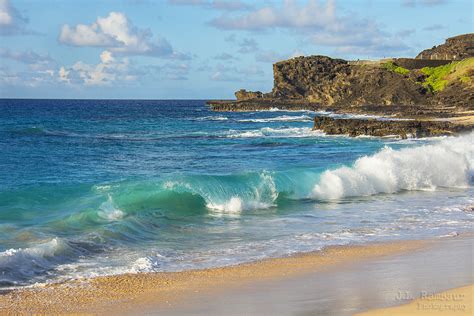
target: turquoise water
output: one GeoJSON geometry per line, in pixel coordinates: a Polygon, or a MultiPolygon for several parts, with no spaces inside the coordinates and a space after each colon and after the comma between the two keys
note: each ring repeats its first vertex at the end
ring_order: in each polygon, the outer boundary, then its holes
{"type": "Polygon", "coordinates": [[[311,130],[313,117],[318,113],[274,111],[246,113],[213,113],[206,107],[204,101],[74,100],[0,100],[0,286],[9,287],[81,277],[129,272],[168,271],[219,266],[319,249],[329,245],[363,243],[372,241],[446,236],[472,230],[473,214],[469,207],[473,202],[473,134],[458,137],[416,140],[335,137],[311,130]]]}

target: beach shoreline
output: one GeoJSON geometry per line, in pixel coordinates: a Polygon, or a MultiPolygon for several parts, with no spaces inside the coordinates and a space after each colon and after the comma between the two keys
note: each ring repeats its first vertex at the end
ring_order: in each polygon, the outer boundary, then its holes
{"type": "MultiPolygon", "coordinates": [[[[128,274],[98,277],[90,279],[75,280],[56,284],[13,290],[0,295],[0,313],[14,314],[21,313],[120,313],[124,314],[160,310],[171,313],[176,307],[184,306],[186,300],[205,293],[212,295],[251,284],[273,280],[285,280],[331,270],[342,271],[347,267],[362,262],[368,262],[390,256],[407,254],[430,248],[440,243],[438,240],[416,240],[414,241],[399,241],[362,245],[329,247],[319,252],[304,253],[289,257],[271,259],[225,267],[169,273],[168,272],[128,274]]],[[[469,235],[465,237],[449,238],[463,240],[473,238],[469,235]]]]}

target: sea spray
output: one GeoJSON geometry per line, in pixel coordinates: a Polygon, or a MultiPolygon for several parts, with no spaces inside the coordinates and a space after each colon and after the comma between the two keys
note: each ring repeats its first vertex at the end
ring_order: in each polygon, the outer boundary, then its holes
{"type": "Polygon", "coordinates": [[[474,150],[473,133],[461,137],[446,139],[437,144],[397,150],[386,147],[376,154],[359,158],[352,167],[343,167],[333,170],[325,171],[314,188],[311,197],[318,199],[339,199],[345,197],[371,195],[381,193],[394,193],[403,190],[433,190],[439,187],[464,187],[468,185],[473,168],[474,150]]]}
{"type": "Polygon", "coordinates": [[[100,209],[98,213],[99,216],[110,221],[119,220],[125,215],[124,212],[115,206],[111,195],[109,193],[107,201],[101,204],[100,209]]]}

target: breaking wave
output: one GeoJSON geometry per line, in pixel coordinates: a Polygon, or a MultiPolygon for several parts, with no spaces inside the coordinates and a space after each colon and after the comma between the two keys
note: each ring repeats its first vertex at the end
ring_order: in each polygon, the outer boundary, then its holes
{"type": "Polygon", "coordinates": [[[474,133],[460,137],[444,139],[440,143],[396,150],[386,147],[376,154],[360,158],[350,167],[343,167],[333,170],[326,171],[322,174],[318,183],[314,186],[311,197],[318,199],[336,199],[353,196],[363,196],[381,193],[394,193],[404,190],[434,190],[439,187],[467,187],[472,179],[474,163],[474,133]]]}
{"type": "Polygon", "coordinates": [[[324,132],[316,130],[312,130],[311,128],[307,127],[275,128],[265,127],[260,129],[243,131],[241,130],[232,130],[228,131],[226,137],[231,138],[250,138],[263,137],[286,138],[303,137],[307,137],[324,136],[325,134],[324,132]]]}
{"type": "Polygon", "coordinates": [[[312,121],[311,117],[307,115],[296,116],[286,115],[281,115],[283,116],[279,116],[271,118],[265,118],[245,119],[241,119],[237,121],[239,122],[260,123],[277,122],[299,122],[312,121]]]}
{"type": "Polygon", "coordinates": [[[228,118],[224,116],[207,116],[203,117],[199,117],[192,120],[201,121],[224,121],[228,120],[228,118]]]}
{"type": "MultiPolygon", "coordinates": [[[[223,175],[197,174],[164,179],[131,180],[93,185],[76,185],[57,187],[28,188],[20,192],[9,192],[9,198],[5,200],[4,209],[15,209],[16,205],[33,202],[44,198],[46,192],[55,192],[56,203],[47,204],[52,210],[65,209],[69,211],[47,221],[48,225],[62,232],[74,232],[67,238],[62,233],[47,239],[42,235],[22,249],[17,247],[16,237],[12,237],[12,244],[5,245],[0,254],[0,286],[14,286],[48,279],[48,273],[54,273],[69,263],[81,262],[101,254],[118,245],[126,245],[133,249],[136,244],[156,238],[168,238],[167,229],[194,233],[195,225],[187,225],[194,220],[200,221],[211,216],[228,217],[232,220],[247,213],[274,212],[276,207],[281,211],[294,206],[295,200],[316,203],[320,200],[335,200],[348,197],[363,196],[385,193],[395,193],[405,190],[434,190],[441,187],[460,188],[472,185],[474,165],[474,133],[459,137],[450,137],[426,144],[396,150],[386,147],[377,153],[359,158],[350,166],[324,170],[314,167],[242,173],[223,175]]],[[[315,133],[309,129],[266,129],[255,130],[270,135],[306,135],[315,133]]],[[[149,260],[135,258],[134,271],[145,271],[155,264],[149,260]]],[[[14,212],[5,212],[2,219],[15,216],[14,212]]]]}

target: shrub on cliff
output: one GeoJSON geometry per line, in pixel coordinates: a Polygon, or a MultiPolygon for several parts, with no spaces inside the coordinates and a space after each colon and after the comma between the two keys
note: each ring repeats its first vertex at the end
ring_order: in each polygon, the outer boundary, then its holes
{"type": "Polygon", "coordinates": [[[384,69],[385,68],[396,73],[402,74],[403,75],[407,75],[410,71],[407,69],[397,65],[394,62],[390,61],[383,64],[384,69]]]}
{"type": "Polygon", "coordinates": [[[444,90],[445,87],[451,82],[458,80],[466,84],[472,83],[471,77],[473,73],[474,67],[474,57],[471,57],[458,62],[453,62],[449,64],[437,67],[425,67],[420,70],[427,76],[423,85],[427,88],[434,92],[438,92],[444,90]]]}

